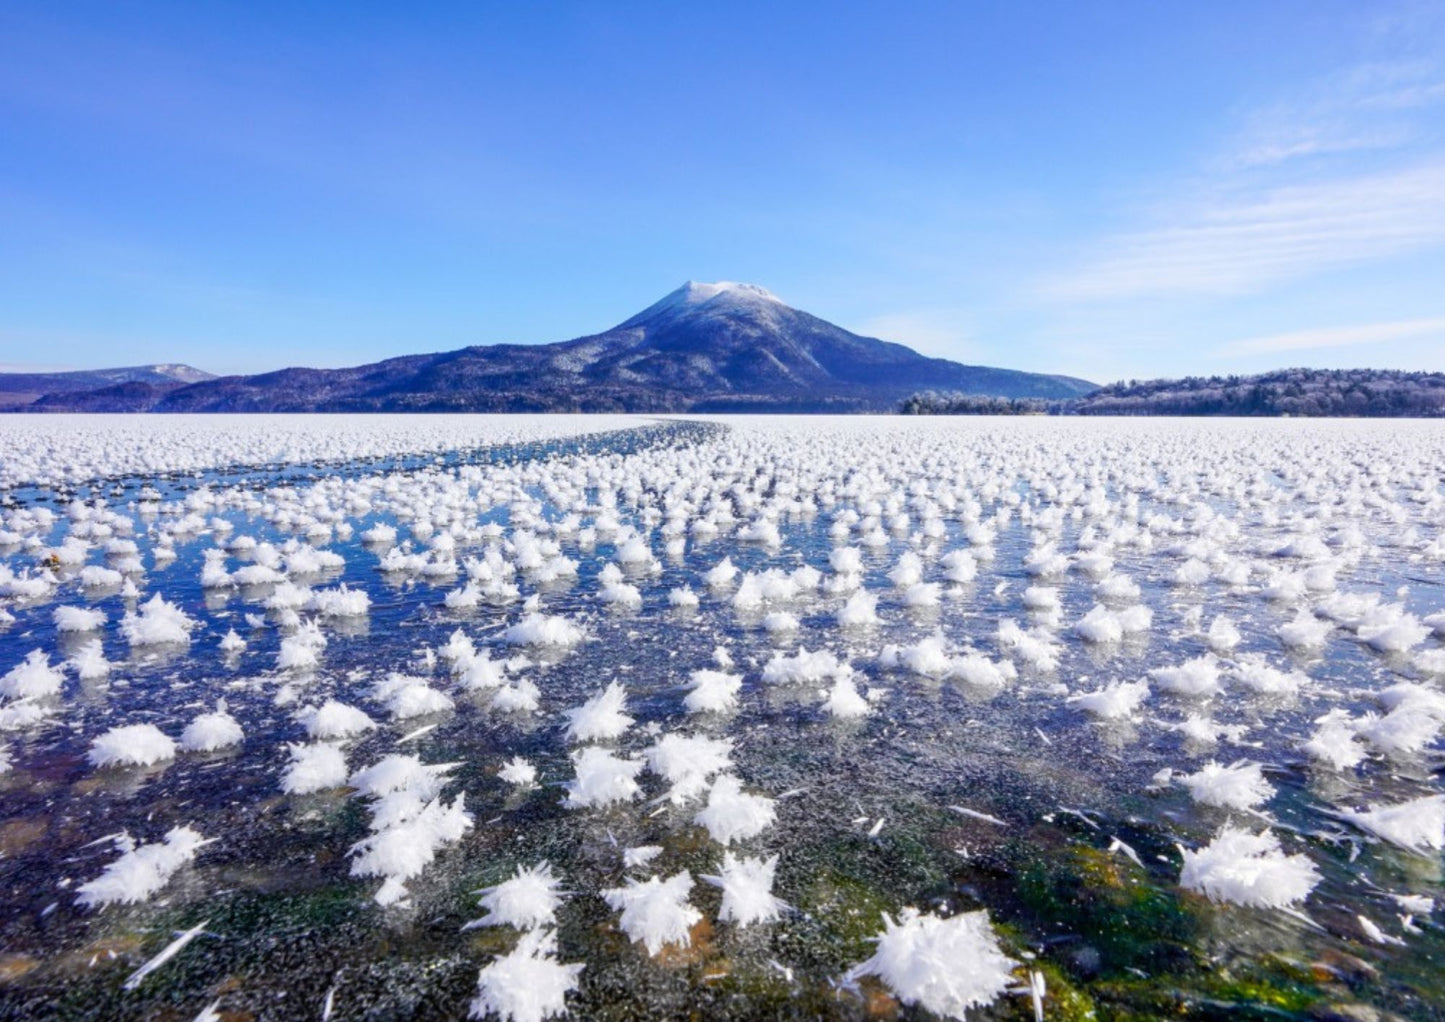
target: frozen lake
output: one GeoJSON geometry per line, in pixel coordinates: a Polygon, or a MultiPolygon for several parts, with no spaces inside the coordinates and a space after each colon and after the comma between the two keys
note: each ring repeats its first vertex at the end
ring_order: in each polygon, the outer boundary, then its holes
{"type": "Polygon", "coordinates": [[[491,1017],[702,1018],[1085,1017],[1445,1017],[1440,731],[1445,724],[1445,422],[565,416],[11,417],[0,424],[0,1018],[353,1019],[491,1017]]]}

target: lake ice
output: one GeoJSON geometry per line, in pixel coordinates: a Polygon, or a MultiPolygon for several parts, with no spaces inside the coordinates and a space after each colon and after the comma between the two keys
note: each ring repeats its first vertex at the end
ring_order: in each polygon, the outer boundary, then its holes
{"type": "Polygon", "coordinates": [[[0,424],[0,1016],[37,1018],[878,1017],[1367,1017],[1443,1016],[1441,732],[1445,719],[1445,423],[1417,421],[555,416],[14,416],[0,424]]]}

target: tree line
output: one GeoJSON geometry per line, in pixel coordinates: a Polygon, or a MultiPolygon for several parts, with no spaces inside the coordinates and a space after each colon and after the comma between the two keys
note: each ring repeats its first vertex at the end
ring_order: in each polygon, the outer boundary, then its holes
{"type": "Polygon", "coordinates": [[[909,396],[898,406],[902,414],[1056,415],[1304,416],[1308,417],[1445,417],[1445,373],[1412,372],[1392,370],[1324,370],[1293,368],[1255,375],[1193,376],[1175,380],[1123,381],[1108,385],[1078,398],[1063,400],[1000,397],[952,392],[924,391],[909,396]]]}

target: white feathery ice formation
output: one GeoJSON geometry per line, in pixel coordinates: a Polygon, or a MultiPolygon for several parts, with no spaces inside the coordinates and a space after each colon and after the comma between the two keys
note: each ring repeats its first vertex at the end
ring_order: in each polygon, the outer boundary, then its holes
{"type": "Polygon", "coordinates": [[[725,853],[720,873],[716,875],[705,875],[702,879],[722,889],[723,895],[719,916],[721,920],[744,926],[777,920],[789,906],[771,893],[779,857],[757,858],[737,857],[730,851],[725,853]]]}
{"type": "Polygon", "coordinates": [[[182,733],[178,747],[188,752],[211,752],[240,744],[244,738],[244,732],[238,721],[228,712],[223,704],[216,711],[199,715],[188,724],[182,733]]]}
{"type": "Polygon", "coordinates": [[[597,807],[634,800],[642,790],[636,780],[644,766],[643,760],[619,757],[605,749],[595,746],[587,746],[572,755],[576,775],[567,787],[568,794],[565,805],[576,808],[597,807]]]}
{"type": "Polygon", "coordinates": [[[308,794],[340,787],[347,782],[348,772],[344,753],[339,747],[323,742],[309,744],[290,744],[291,761],[281,777],[281,789],[288,794],[308,794]]]}
{"type": "Polygon", "coordinates": [[[684,708],[690,713],[723,713],[736,709],[743,680],[742,676],[709,669],[699,669],[692,672],[688,685],[690,691],[683,701],[684,708]]]}
{"type": "Polygon", "coordinates": [[[186,825],[171,829],[161,841],[138,845],[127,835],[121,835],[116,842],[122,852],[121,857],[109,865],[99,877],[79,886],[77,902],[86,907],[100,907],[114,903],[128,904],[146,901],[168,883],[173,875],[194,858],[201,847],[208,843],[198,832],[186,825]]]}
{"type": "Polygon", "coordinates": [[[1094,691],[1069,697],[1070,703],[1087,713],[1106,720],[1114,720],[1132,716],[1151,695],[1147,681],[1127,682],[1117,681],[1094,691]]]}
{"type": "Polygon", "coordinates": [[[1017,964],[1002,952],[985,910],[962,913],[945,919],[932,913],[920,914],[916,908],[905,908],[897,921],[884,915],[885,930],[878,938],[874,955],[848,972],[849,979],[877,975],[905,1005],[916,1005],[944,1018],[964,1019],[967,1009],[989,1005],[1012,984],[1012,970],[1017,964]]]}
{"type": "Polygon", "coordinates": [[[727,739],[715,739],[704,736],[686,736],[673,732],[662,736],[645,751],[648,768],[670,784],[668,796],[673,804],[680,805],[697,798],[708,789],[711,780],[714,776],[731,768],[732,741],[727,739]]]}
{"type": "Polygon", "coordinates": [[[585,968],[583,963],[564,964],[556,958],[556,934],[554,930],[534,929],[523,933],[514,951],[498,958],[480,970],[477,995],[469,1005],[469,1018],[484,1019],[494,1015],[508,1022],[542,1022],[567,1015],[566,995],[577,988],[579,976],[585,968]]]}
{"type": "Polygon", "coordinates": [[[10,700],[41,699],[59,695],[64,681],[63,670],[50,666],[48,653],[38,649],[32,651],[19,663],[10,668],[0,679],[0,697],[10,700]]]}
{"type": "Polygon", "coordinates": [[[177,750],[176,743],[153,724],[134,724],[113,727],[92,741],[88,757],[91,763],[99,768],[133,766],[146,766],[173,759],[177,750]]]}
{"type": "Polygon", "coordinates": [[[513,877],[499,884],[480,890],[480,906],[488,910],[486,915],[471,923],[467,927],[504,925],[526,930],[555,925],[555,912],[560,903],[560,881],[552,872],[550,864],[544,862],[534,867],[518,867],[513,877]]]}
{"type": "Polygon", "coordinates": [[[318,740],[348,739],[376,729],[376,723],[362,710],[330,698],[318,707],[307,707],[296,713],[295,717],[306,729],[311,738],[318,740]]]}
{"type": "Polygon", "coordinates": [[[515,756],[499,770],[498,775],[501,779],[509,784],[519,788],[526,788],[536,784],[537,770],[534,764],[520,756],[515,756]]]}
{"type": "Polygon", "coordinates": [[[569,740],[576,742],[605,741],[618,738],[632,725],[634,719],[626,714],[626,691],[620,683],[613,681],[600,692],[579,707],[565,712],[569,721],[567,732],[569,740]]]}
{"type": "Polygon", "coordinates": [[[1352,810],[1341,813],[1342,818],[1365,831],[1402,848],[1424,855],[1432,855],[1445,847],[1445,796],[1431,795],[1396,804],[1379,806],[1369,810],[1352,810]]]}
{"type": "Polygon", "coordinates": [[[623,887],[604,889],[600,894],[612,909],[620,912],[619,925],[629,938],[645,947],[650,955],[655,955],[668,944],[690,947],[692,927],[702,919],[702,914],[688,900],[694,882],[692,876],[685,870],[670,877],[653,877],[641,882],[626,877],[623,887]]]}
{"type": "Polygon", "coordinates": [[[405,882],[419,875],[434,859],[443,846],[459,841],[473,825],[473,817],[465,809],[465,796],[459,794],[448,803],[440,797],[456,764],[424,764],[416,757],[394,753],[350,776],[348,783],[359,796],[370,799],[370,835],[355,843],[347,853],[353,857],[350,871],[353,876],[381,876],[385,880],[374,897],[379,905],[387,906],[407,900],[405,882]]]}
{"type": "Polygon", "coordinates": [[[1199,892],[1212,900],[1262,908],[1283,908],[1302,902],[1320,881],[1320,872],[1306,855],[1283,853],[1278,839],[1269,830],[1257,835],[1226,824],[1208,845],[1196,851],[1181,849],[1183,861],[1180,883],[1184,888],[1199,892]]]}
{"type": "Polygon", "coordinates": [[[1211,760],[1193,774],[1177,777],[1178,781],[1189,790],[1195,801],[1210,806],[1248,810],[1266,801],[1274,795],[1274,788],[1264,779],[1261,764],[1241,762],[1223,766],[1211,760]]]}
{"type": "Polygon", "coordinates": [[[693,817],[695,822],[705,827],[713,839],[724,846],[759,835],[773,824],[776,818],[774,800],[768,797],[744,792],[740,780],[732,774],[722,774],[713,781],[708,793],[707,805],[693,817]]]}

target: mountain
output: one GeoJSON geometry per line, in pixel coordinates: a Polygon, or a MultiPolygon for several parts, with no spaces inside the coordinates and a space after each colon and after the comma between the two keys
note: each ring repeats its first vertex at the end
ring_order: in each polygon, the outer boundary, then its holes
{"type": "Polygon", "coordinates": [[[173,412],[307,411],[891,411],[907,395],[924,388],[1013,397],[1066,398],[1092,391],[1095,385],[1079,379],[960,364],[924,356],[904,346],[854,334],[784,303],[765,289],[751,284],[690,282],[643,311],[603,333],[551,344],[478,346],[445,353],[406,356],[346,369],[286,369],[261,375],[217,378],[150,395],[111,387],[89,395],[53,394],[36,403],[37,410],[67,410],[99,402],[116,411],[131,400],[131,409],[173,412]]]}
{"type": "Polygon", "coordinates": [[[0,408],[13,408],[28,405],[46,395],[75,394],[119,386],[139,384],[163,394],[177,387],[216,378],[211,374],[184,364],[156,364],[151,365],[92,370],[40,373],[0,373],[0,408]]]}

